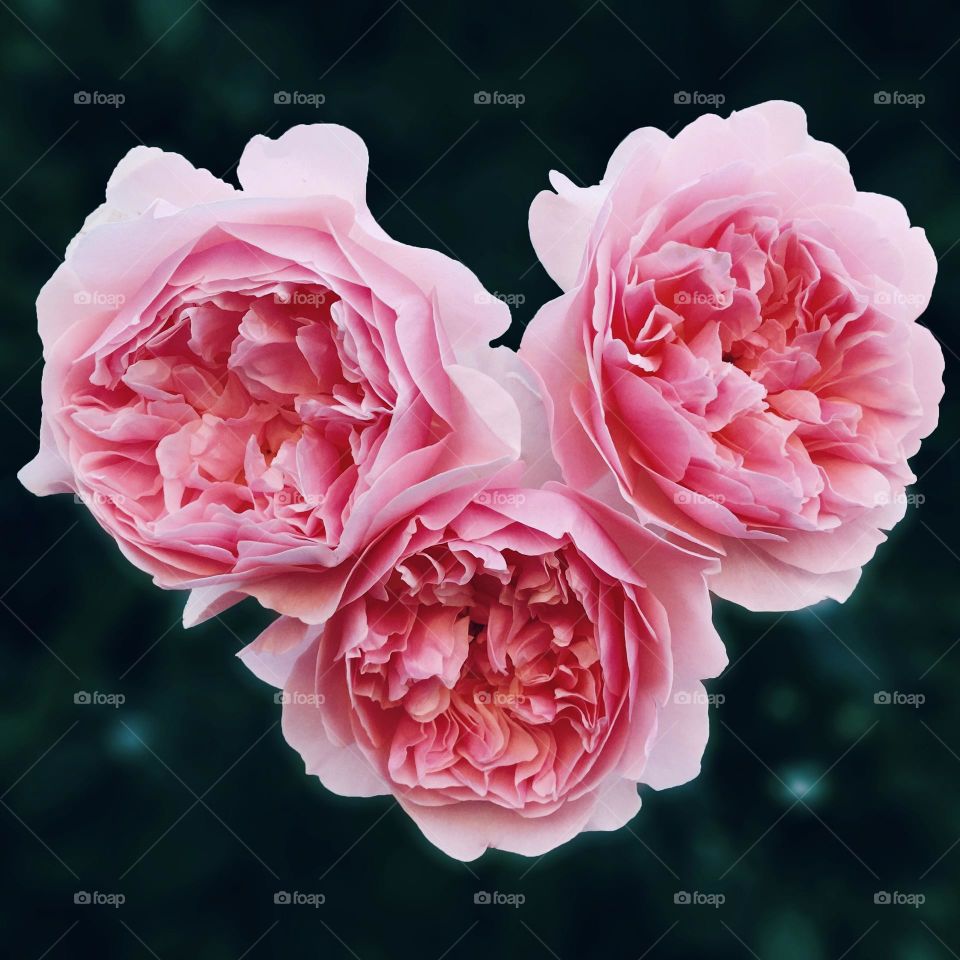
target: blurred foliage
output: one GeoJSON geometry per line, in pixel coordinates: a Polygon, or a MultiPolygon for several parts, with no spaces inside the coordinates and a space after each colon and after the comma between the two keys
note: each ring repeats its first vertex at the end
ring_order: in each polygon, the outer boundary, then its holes
{"type": "Polygon", "coordinates": [[[960,295],[960,128],[957,107],[960,11],[934,2],[732,2],[493,4],[306,4],[290,2],[11,0],[0,9],[3,90],[0,183],[3,288],[8,298],[0,374],[0,415],[6,434],[0,591],[2,704],[3,934],[11,956],[254,957],[301,951],[337,958],[583,957],[752,956],[770,960],[956,957],[960,759],[956,683],[960,675],[957,499],[956,304],[960,295]],[[882,548],[850,602],[784,616],[750,615],[723,604],[716,611],[733,666],[711,688],[722,696],[701,778],[682,789],[644,796],[645,808],[626,830],[584,836],[537,862],[495,853],[464,867],[433,850],[388,799],[345,800],[326,793],[282,740],[274,697],[231,656],[264,622],[254,604],[188,633],[178,624],[183,597],[154,589],[67,496],[37,502],[12,475],[36,448],[40,367],[33,301],[122,155],[138,142],[161,146],[228,177],[248,137],[319,119],[349,124],[367,140],[372,158],[371,207],[395,237],[444,250],[470,264],[490,290],[520,299],[510,343],[554,288],[535,260],[526,232],[526,207],[555,167],[580,182],[595,182],[618,140],[640,124],[675,130],[703,109],[673,102],[678,91],[724,94],[723,112],[776,96],[806,107],[813,134],[847,149],[858,185],[899,197],[942,257],[940,280],[926,321],[945,344],[948,390],[940,427],[916,460],[918,504],[882,548]],[[474,905],[477,890],[524,894],[521,908],[474,905]],[[274,905],[279,890],[326,894],[322,907],[274,905]],[[922,707],[874,705],[879,690],[924,694],[922,707]],[[76,691],[123,693],[122,707],[74,704],[76,691]],[[879,90],[924,94],[920,108],[873,103],[879,90]],[[74,905],[77,891],[124,894],[124,906],[74,905]],[[524,94],[521,107],[474,104],[480,90],[524,94]],[[674,905],[678,891],[724,894],[723,906],[674,905]],[[923,906],[874,905],[877,891],[923,894],[923,906]],[[278,91],[324,94],[323,106],[277,105],[278,91]],[[120,107],[73,102],[79,91],[124,95],[120,107]]]}

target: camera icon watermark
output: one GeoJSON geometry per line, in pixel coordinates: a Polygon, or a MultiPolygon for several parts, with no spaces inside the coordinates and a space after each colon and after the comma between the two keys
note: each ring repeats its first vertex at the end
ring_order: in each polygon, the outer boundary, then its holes
{"type": "Polygon", "coordinates": [[[274,702],[277,704],[284,704],[314,706],[322,706],[325,702],[325,695],[316,693],[308,693],[297,691],[276,691],[274,694],[274,702]]]}
{"type": "Polygon", "coordinates": [[[903,105],[918,108],[924,104],[926,100],[925,95],[920,93],[908,93],[897,91],[876,91],[873,96],[873,101],[875,105],[903,105]]]}
{"type": "Polygon", "coordinates": [[[923,905],[926,899],[924,894],[918,893],[908,893],[897,891],[890,892],[886,891],[879,891],[874,893],[873,898],[874,905],[901,905],[910,906],[916,909],[923,905]]]}
{"type": "Polygon", "coordinates": [[[725,695],[720,693],[716,694],[712,694],[701,690],[692,692],[680,690],[674,693],[672,698],[674,703],[678,705],[686,705],[697,704],[711,706],[720,706],[725,703],[725,695]]]}
{"type": "Polygon", "coordinates": [[[707,306],[719,309],[725,309],[730,306],[733,301],[732,293],[729,297],[723,294],[711,293],[700,291],[686,291],[682,290],[675,293],[673,300],[676,305],[696,305],[707,306]]]}
{"type": "Polygon", "coordinates": [[[474,694],[474,702],[480,705],[513,706],[521,705],[526,703],[530,700],[526,695],[518,693],[512,693],[504,691],[482,690],[477,690],[474,694]]]}
{"type": "Polygon", "coordinates": [[[726,499],[723,494],[715,493],[706,494],[696,491],[682,489],[675,492],[673,498],[675,504],[682,505],[688,504],[692,505],[723,504],[726,499]]]}
{"type": "Polygon", "coordinates": [[[298,91],[276,91],[273,96],[273,101],[275,105],[283,105],[306,106],[317,108],[326,102],[325,94],[321,93],[310,93],[298,91]]]}
{"type": "Polygon", "coordinates": [[[488,490],[478,493],[474,498],[474,502],[480,505],[498,507],[521,506],[526,502],[526,496],[522,493],[514,491],[496,490],[488,490]]]}
{"type": "Polygon", "coordinates": [[[473,101],[475,105],[504,105],[518,108],[526,102],[526,98],[524,94],[520,93],[507,93],[496,91],[491,92],[485,91],[476,91],[473,96],[473,101]]]}
{"type": "Polygon", "coordinates": [[[696,91],[691,92],[687,91],[675,91],[673,97],[674,105],[720,106],[725,103],[726,99],[725,95],[721,93],[712,93],[696,91]]]}
{"type": "Polygon", "coordinates": [[[921,493],[909,493],[904,490],[895,491],[879,492],[874,496],[874,506],[884,506],[892,504],[911,506],[920,506],[924,504],[926,499],[925,495],[921,493]]]}
{"type": "Polygon", "coordinates": [[[121,93],[108,93],[97,91],[76,91],[73,96],[73,101],[75,105],[111,106],[117,108],[125,103],[126,99],[125,95],[121,93]]]}
{"type": "Polygon", "coordinates": [[[122,306],[125,302],[126,298],[123,294],[100,291],[92,291],[82,290],[76,292],[73,297],[74,304],[80,306],[94,305],[94,306],[117,307],[122,306]]]}
{"type": "Polygon", "coordinates": [[[108,906],[116,909],[123,905],[126,901],[125,895],[120,893],[105,893],[97,891],[78,891],[73,894],[73,903],[76,905],[108,906]]]}
{"type": "Polygon", "coordinates": [[[522,306],[526,301],[525,295],[521,293],[507,293],[482,291],[474,294],[474,302],[479,305],[485,305],[498,300],[510,306],[522,306]]]}
{"type": "Polygon", "coordinates": [[[326,291],[317,291],[298,289],[291,292],[278,292],[273,295],[274,304],[283,305],[318,307],[327,303],[331,298],[331,294],[326,291]]]}
{"type": "Polygon", "coordinates": [[[929,298],[923,294],[913,293],[903,293],[901,290],[878,290],[874,296],[874,303],[879,306],[899,305],[904,306],[923,309],[927,305],[929,298]]]}
{"type": "Polygon", "coordinates": [[[507,893],[496,891],[491,892],[487,891],[476,891],[473,896],[473,902],[477,905],[503,905],[518,908],[526,902],[526,898],[524,894],[518,893],[507,893]]]}
{"type": "Polygon", "coordinates": [[[887,705],[908,706],[916,708],[924,704],[926,700],[925,694],[919,693],[905,693],[898,691],[879,691],[874,693],[873,698],[874,705],[887,705]]]}
{"type": "Polygon", "coordinates": [[[73,701],[75,705],[109,706],[115,709],[123,705],[126,701],[125,695],[120,693],[105,693],[97,691],[90,692],[86,691],[78,691],[73,694],[73,701]]]}
{"type": "Polygon", "coordinates": [[[119,505],[125,502],[125,496],[121,494],[117,494],[105,493],[101,491],[75,491],[73,495],[73,503],[89,507],[107,505],[119,505]]]}
{"type": "Polygon", "coordinates": [[[720,893],[708,893],[697,891],[676,891],[673,896],[673,901],[675,905],[686,905],[709,906],[715,909],[723,905],[726,901],[725,895],[720,893]]]}
{"type": "Polygon", "coordinates": [[[297,891],[276,891],[273,896],[273,901],[275,905],[309,906],[315,909],[322,905],[326,902],[325,894],[319,893],[309,893],[297,891]]]}

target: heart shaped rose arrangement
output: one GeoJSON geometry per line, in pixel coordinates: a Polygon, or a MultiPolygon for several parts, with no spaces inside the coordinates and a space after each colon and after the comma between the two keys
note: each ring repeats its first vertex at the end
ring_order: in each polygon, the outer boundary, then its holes
{"type": "Polygon", "coordinates": [[[174,154],[138,147],[125,157],[37,303],[45,359],[40,451],[20,477],[34,493],[74,492],[129,559],[163,587],[189,590],[184,622],[195,624],[252,595],[278,618],[240,654],[251,671],[282,690],[283,734],[328,789],[347,796],[393,795],[431,842],[465,861],[492,847],[535,856],[586,830],[618,829],[639,810],[638,783],[664,789],[696,777],[708,734],[707,680],[727,662],[711,620],[710,591],[753,610],[787,610],[849,595],[876,547],[905,511],[910,458],[937,422],[944,359],[932,334],[916,322],[930,298],[937,259],[896,200],[856,190],[842,152],[809,136],[801,108],[773,101],[722,118],[703,115],[672,139],[653,127],[634,131],[615,151],[599,184],[579,188],[558,173],[530,207],[530,233],[541,262],[563,291],[529,323],[519,353],[488,345],[510,326],[509,310],[459,262],[389,238],[366,208],[367,151],[359,136],[335,124],[295,127],[276,140],[254,137],[239,160],[239,190],[174,154]]]}

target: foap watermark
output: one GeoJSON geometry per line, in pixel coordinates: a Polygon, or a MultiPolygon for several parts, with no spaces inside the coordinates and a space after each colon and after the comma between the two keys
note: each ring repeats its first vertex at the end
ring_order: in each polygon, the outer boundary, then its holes
{"type": "Polygon", "coordinates": [[[78,691],[73,694],[73,701],[75,705],[101,706],[108,706],[116,709],[123,705],[126,701],[125,695],[121,693],[106,693],[98,691],[78,691]]]}
{"type": "Polygon", "coordinates": [[[125,895],[121,893],[106,893],[98,891],[76,891],[73,896],[73,901],[75,905],[109,906],[116,909],[123,905],[126,901],[125,895]]]}
{"type": "Polygon", "coordinates": [[[874,905],[885,905],[908,906],[918,908],[924,904],[926,899],[924,894],[920,893],[909,893],[897,891],[890,892],[886,891],[879,891],[874,893],[873,899],[874,905]]]}
{"type": "Polygon", "coordinates": [[[105,505],[120,505],[126,500],[125,496],[121,494],[111,494],[98,491],[76,491],[73,496],[74,503],[83,505],[87,507],[105,505]]]}
{"type": "Polygon", "coordinates": [[[524,894],[518,893],[506,893],[498,891],[476,891],[473,896],[473,902],[477,905],[493,905],[510,906],[517,908],[525,904],[526,898],[524,894]]]}
{"type": "Polygon", "coordinates": [[[885,705],[908,706],[917,708],[925,703],[926,699],[925,695],[921,693],[908,693],[897,691],[879,691],[874,693],[873,698],[874,705],[885,705]]]}
{"type": "Polygon", "coordinates": [[[476,91],[473,96],[473,101],[475,105],[504,105],[518,108],[526,102],[526,98],[524,94],[520,93],[510,93],[495,91],[491,92],[487,91],[476,91]]]}
{"type": "Polygon", "coordinates": [[[675,105],[720,106],[724,104],[726,100],[725,94],[720,93],[695,91],[691,92],[687,91],[675,91],[673,97],[673,101],[675,105]]]}
{"type": "Polygon", "coordinates": [[[274,694],[274,702],[277,704],[286,704],[316,706],[322,706],[325,702],[325,697],[323,694],[299,692],[300,691],[276,691],[274,694]]]}
{"type": "Polygon", "coordinates": [[[284,489],[273,495],[273,502],[275,506],[296,506],[301,505],[309,507],[315,507],[320,506],[323,502],[323,496],[319,494],[303,494],[295,490],[284,489]]]}
{"type": "Polygon", "coordinates": [[[126,99],[125,95],[121,93],[111,93],[96,91],[76,91],[73,96],[73,101],[75,105],[79,105],[108,106],[117,108],[125,103],[126,99]]]}
{"type": "Polygon", "coordinates": [[[873,101],[875,105],[903,105],[918,108],[926,102],[926,98],[924,94],[920,93],[908,93],[897,91],[876,91],[873,96],[873,101]]]}
{"type": "Polygon", "coordinates": [[[274,302],[279,305],[307,306],[316,307],[326,304],[330,298],[329,292],[323,291],[295,290],[291,292],[278,292],[274,294],[274,302]]]}
{"type": "Polygon", "coordinates": [[[514,706],[527,703],[529,699],[526,695],[501,691],[491,691],[477,690],[474,695],[474,699],[475,703],[485,705],[510,706],[514,706]]]}
{"type": "Polygon", "coordinates": [[[673,499],[675,503],[679,505],[686,504],[723,504],[726,498],[721,494],[716,493],[708,494],[704,494],[696,491],[684,490],[679,490],[674,495],[673,499]]]}
{"type": "Polygon", "coordinates": [[[275,105],[309,106],[317,109],[327,101],[324,93],[312,93],[297,91],[276,91],[273,96],[273,101],[275,105]]]}
{"type": "Polygon", "coordinates": [[[526,302],[526,298],[524,294],[520,293],[507,293],[482,291],[474,295],[475,304],[482,305],[488,304],[498,300],[510,306],[521,306],[526,302]]]}
{"type": "Polygon", "coordinates": [[[673,694],[673,702],[678,705],[703,704],[710,706],[719,706],[725,703],[725,695],[720,693],[714,694],[702,690],[698,691],[678,691],[673,694]]]}
{"type": "Polygon", "coordinates": [[[677,291],[673,297],[675,305],[700,305],[713,307],[719,309],[724,309],[732,304],[732,296],[701,291],[677,291]]]}
{"type": "Polygon", "coordinates": [[[896,491],[878,492],[873,499],[876,506],[883,506],[893,504],[911,506],[919,506],[925,503],[926,498],[924,494],[920,493],[909,493],[904,490],[896,491]]]}
{"type": "Polygon", "coordinates": [[[273,900],[275,905],[309,906],[313,908],[317,908],[326,902],[325,894],[319,893],[309,893],[297,891],[278,891],[274,893],[273,900]]]}
{"type": "Polygon", "coordinates": [[[100,291],[91,291],[83,290],[75,293],[73,297],[74,304],[80,306],[94,305],[94,306],[117,307],[122,306],[125,302],[125,296],[119,293],[100,291]]]}
{"type": "Polygon", "coordinates": [[[526,498],[524,494],[516,491],[492,490],[479,492],[474,499],[477,504],[489,506],[522,506],[525,502],[526,498]]]}
{"type": "Polygon", "coordinates": [[[724,904],[726,900],[725,894],[719,893],[708,893],[697,891],[679,891],[674,893],[673,898],[674,905],[683,905],[706,906],[718,908],[724,904]]]}
{"type": "Polygon", "coordinates": [[[874,303],[879,306],[899,305],[923,309],[927,305],[929,298],[922,294],[908,294],[898,290],[878,290],[874,296],[874,303]]]}

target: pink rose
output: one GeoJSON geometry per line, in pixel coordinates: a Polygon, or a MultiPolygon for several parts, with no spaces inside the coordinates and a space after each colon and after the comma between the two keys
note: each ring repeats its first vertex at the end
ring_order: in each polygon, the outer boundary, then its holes
{"type": "Polygon", "coordinates": [[[430,841],[454,857],[470,861],[490,846],[531,856],[543,853],[585,830],[616,830],[639,810],[638,781],[659,789],[685,782],[697,774],[708,731],[707,696],[699,680],[716,675],[726,663],[723,648],[712,626],[705,577],[717,564],[665,542],[622,514],[556,483],[543,489],[499,488],[473,496],[461,490],[436,499],[409,520],[398,522],[365,551],[337,588],[337,610],[322,628],[281,617],[240,654],[255,674],[283,689],[283,733],[329,790],[348,796],[393,795],[430,841]]]}
{"type": "Polygon", "coordinates": [[[807,135],[804,111],[791,103],[769,102],[724,118],[703,115],[672,139],[654,128],[636,130],[616,149],[600,184],[579,189],[557,172],[530,208],[531,238],[543,264],[565,293],[542,308],[525,333],[521,353],[540,375],[547,390],[555,449],[568,483],[627,506],[641,506],[726,554],[713,590],[754,610],[794,609],[827,597],[846,599],[883,536],[905,513],[905,487],[915,480],[906,462],[937,423],[944,358],[932,334],[915,322],[930,298],[937,266],[931,247],[895,199],[856,191],[842,152],[807,135]]]}
{"type": "Polygon", "coordinates": [[[132,149],[110,177],[106,203],[91,215],[37,302],[45,358],[41,452],[20,476],[35,494],[75,490],[128,558],[164,587],[199,587],[187,608],[194,621],[250,593],[277,611],[314,619],[322,602],[324,572],[416,506],[466,483],[479,488],[519,454],[519,418],[509,394],[476,368],[488,346],[509,325],[509,311],[465,267],[436,252],[394,242],[376,224],[366,206],[367,151],[361,139],[342,126],[295,126],[276,141],[255,136],[240,158],[238,190],[178,156],[147,148],[132,149]]]}

